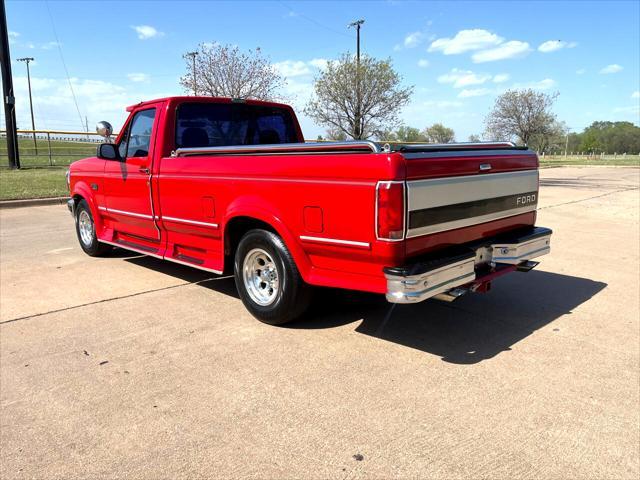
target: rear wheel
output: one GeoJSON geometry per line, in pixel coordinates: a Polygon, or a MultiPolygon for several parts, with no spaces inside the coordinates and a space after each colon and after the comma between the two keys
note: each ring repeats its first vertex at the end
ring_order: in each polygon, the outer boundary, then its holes
{"type": "Polygon", "coordinates": [[[234,264],[235,282],[241,298],[245,306],[256,318],[265,323],[273,325],[280,325],[294,320],[302,314],[308,306],[310,298],[310,290],[301,277],[294,261],[281,238],[275,234],[266,230],[256,229],[248,232],[241,240],[236,252],[234,264]]]}
{"type": "Polygon", "coordinates": [[[98,242],[96,233],[94,220],[87,202],[83,199],[78,202],[75,211],[75,217],[76,231],[79,242],[82,249],[85,253],[91,256],[101,256],[111,250],[111,246],[98,242]]]}

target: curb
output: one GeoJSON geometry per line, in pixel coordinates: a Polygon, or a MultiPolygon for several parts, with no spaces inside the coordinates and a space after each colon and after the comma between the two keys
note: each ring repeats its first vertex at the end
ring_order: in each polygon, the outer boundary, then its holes
{"type": "Polygon", "coordinates": [[[26,207],[48,205],[53,205],[58,204],[62,205],[65,204],[69,197],[54,197],[52,198],[39,198],[35,199],[13,200],[8,200],[0,201],[0,209],[6,209],[26,207]]]}

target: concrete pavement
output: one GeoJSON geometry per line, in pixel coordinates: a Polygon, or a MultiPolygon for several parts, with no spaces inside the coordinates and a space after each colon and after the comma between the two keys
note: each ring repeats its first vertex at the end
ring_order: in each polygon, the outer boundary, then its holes
{"type": "Polygon", "coordinates": [[[101,259],[86,257],[77,245],[72,221],[63,205],[0,211],[0,478],[332,478],[637,478],[640,474],[639,190],[640,170],[624,168],[559,168],[542,170],[539,224],[553,228],[552,251],[535,271],[499,278],[488,295],[470,294],[449,305],[430,300],[418,305],[392,307],[377,295],[321,290],[307,318],[285,329],[263,325],[248,314],[237,297],[232,280],[122,251],[101,259]]]}

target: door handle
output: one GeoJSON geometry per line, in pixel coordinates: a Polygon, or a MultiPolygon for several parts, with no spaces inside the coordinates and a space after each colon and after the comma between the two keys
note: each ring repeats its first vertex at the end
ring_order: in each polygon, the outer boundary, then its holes
{"type": "Polygon", "coordinates": [[[150,174],[150,169],[145,167],[140,167],[139,170],[140,173],[147,174],[147,175],[150,174]]]}

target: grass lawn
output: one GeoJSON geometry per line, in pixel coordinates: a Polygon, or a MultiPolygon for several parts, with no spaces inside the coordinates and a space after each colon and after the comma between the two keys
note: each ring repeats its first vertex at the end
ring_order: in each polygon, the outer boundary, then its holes
{"type": "Polygon", "coordinates": [[[66,168],[44,168],[42,169],[35,169],[13,170],[4,169],[0,170],[0,200],[26,199],[33,198],[60,197],[68,195],[65,174],[66,168]]]}
{"type": "Polygon", "coordinates": [[[629,155],[625,156],[619,155],[610,155],[602,157],[597,156],[593,157],[585,156],[567,156],[565,159],[564,155],[560,155],[554,156],[546,155],[544,156],[539,156],[541,166],[627,166],[631,166],[640,167],[640,156],[636,155],[629,155]]]}

